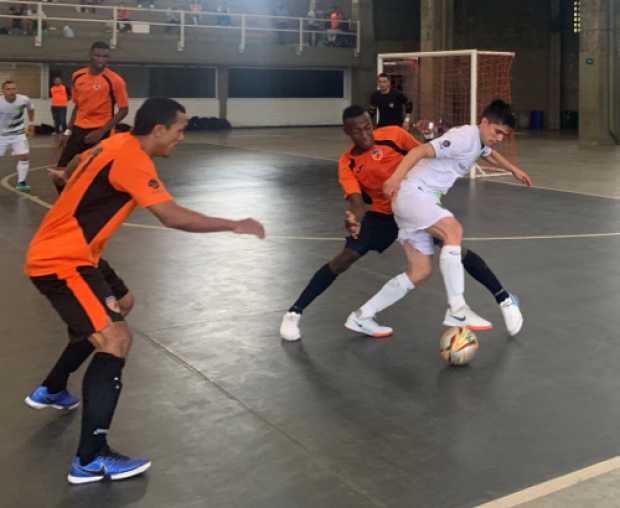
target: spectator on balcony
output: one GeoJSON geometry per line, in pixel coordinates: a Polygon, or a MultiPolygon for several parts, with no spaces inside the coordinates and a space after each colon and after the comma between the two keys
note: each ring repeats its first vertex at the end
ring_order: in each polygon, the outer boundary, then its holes
{"type": "Polygon", "coordinates": [[[329,14],[329,19],[328,40],[328,45],[332,46],[336,46],[337,37],[338,33],[341,29],[341,25],[343,17],[343,14],[338,6],[334,6],[329,14]]]}
{"type": "Polygon", "coordinates": [[[118,26],[118,30],[122,32],[127,32],[131,30],[131,25],[129,17],[129,10],[125,7],[124,3],[121,3],[121,7],[118,8],[117,12],[118,26]]]}
{"type": "Polygon", "coordinates": [[[230,26],[231,24],[230,9],[226,0],[220,0],[217,5],[216,10],[218,14],[217,19],[217,26],[230,26]]]}
{"type": "Polygon", "coordinates": [[[191,16],[191,20],[193,25],[199,25],[200,23],[200,18],[202,10],[202,5],[200,1],[201,0],[191,0],[190,7],[191,16]]]}
{"type": "Polygon", "coordinates": [[[165,29],[166,33],[174,32],[178,32],[178,27],[170,25],[180,25],[180,16],[178,12],[173,10],[172,7],[168,7],[166,11],[166,21],[167,25],[165,29]]]}
{"type": "Polygon", "coordinates": [[[23,33],[23,21],[21,18],[21,6],[16,5],[9,6],[8,14],[14,17],[8,18],[7,29],[9,34],[14,35],[19,35],[23,33]]]}
{"type": "Polygon", "coordinates": [[[311,7],[306,16],[308,18],[306,21],[306,28],[309,32],[309,47],[315,47],[318,45],[318,41],[317,32],[320,28],[316,13],[311,7]]]}
{"type": "MultiPolygon", "coordinates": [[[[284,1],[280,1],[276,6],[273,11],[273,16],[289,16],[288,4],[284,1]]],[[[274,18],[274,27],[278,30],[286,30],[289,26],[289,20],[278,18],[274,18]]],[[[282,31],[278,31],[277,36],[278,44],[284,44],[286,41],[286,32],[282,31]]]]}

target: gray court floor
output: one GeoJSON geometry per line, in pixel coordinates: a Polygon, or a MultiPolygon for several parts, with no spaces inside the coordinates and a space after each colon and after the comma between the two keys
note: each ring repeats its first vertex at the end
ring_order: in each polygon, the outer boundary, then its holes
{"type": "MultiPolygon", "coordinates": [[[[506,336],[498,307],[482,287],[467,279],[467,297],[473,308],[497,325],[494,331],[479,334],[481,349],[471,367],[446,368],[439,359],[438,344],[445,299],[439,275],[379,317],[397,330],[393,338],[379,341],[355,335],[342,328],[345,317],[404,267],[398,245],[382,255],[371,254],[345,274],[303,314],[301,342],[285,344],[278,337],[279,320],[314,272],[341,249],[343,203],[333,162],[302,155],[309,147],[285,147],[277,136],[271,146],[240,141],[244,149],[193,142],[181,146],[173,157],[159,162],[161,176],[180,203],[214,215],[233,217],[255,216],[265,223],[269,237],[264,241],[230,235],[194,235],[155,228],[125,227],[109,244],[107,258],[136,294],[137,304],[129,320],[137,338],[124,374],[124,388],[109,442],[122,452],[151,457],[154,466],[145,476],[128,481],[71,488],[64,478],[79,432],[79,413],[63,416],[50,412],[34,412],[23,404],[23,397],[41,380],[66,342],[62,323],[21,272],[26,246],[46,210],[38,204],[0,188],[0,253],[2,260],[0,379],[0,448],[3,452],[1,506],[287,507],[471,507],[620,454],[617,432],[620,410],[619,342],[620,236],[590,236],[620,232],[620,201],[566,192],[521,188],[494,181],[461,181],[445,202],[463,221],[469,246],[483,257],[509,289],[520,296],[526,320],[523,332],[514,340],[506,336]]],[[[43,171],[32,172],[33,194],[47,202],[55,195],[43,171]]],[[[50,150],[37,148],[32,166],[48,163],[50,150]]],[[[342,138],[337,139],[316,155],[332,159],[342,138]]],[[[131,219],[137,225],[157,225],[143,210],[131,219]]],[[[12,161],[0,160],[0,179],[14,171],[12,161]]],[[[80,393],[81,371],[71,380],[71,389],[80,393]]],[[[605,159],[613,166],[617,151],[605,159]]]]}

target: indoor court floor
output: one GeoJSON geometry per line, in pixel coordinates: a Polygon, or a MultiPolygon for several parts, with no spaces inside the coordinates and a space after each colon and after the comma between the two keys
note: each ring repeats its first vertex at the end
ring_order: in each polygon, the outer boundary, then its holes
{"type": "MultiPolygon", "coordinates": [[[[124,388],[109,440],[121,452],[154,460],[150,472],[132,480],[71,487],[65,474],[78,441],[80,413],[34,412],[22,400],[42,380],[65,344],[65,330],[59,318],[21,272],[26,247],[55,193],[43,169],[31,171],[32,195],[14,193],[14,161],[0,159],[0,253],[2,260],[0,379],[3,393],[0,420],[2,507],[65,507],[294,508],[435,507],[512,506],[527,500],[527,507],[618,506],[620,464],[604,462],[620,455],[620,309],[620,147],[579,148],[573,136],[519,136],[519,159],[538,187],[529,190],[499,178],[459,181],[444,203],[464,222],[466,246],[483,256],[509,290],[519,295],[526,322],[517,338],[507,337],[499,309],[485,289],[467,277],[465,295],[473,308],[496,325],[494,331],[478,333],[481,348],[471,366],[458,368],[443,366],[437,349],[446,300],[438,270],[430,281],[378,317],[396,330],[393,338],[378,340],[357,335],[343,328],[346,317],[405,267],[398,244],[380,256],[372,252],[342,276],[302,315],[302,341],[284,344],[278,333],[281,318],[315,271],[342,249],[344,201],[337,181],[336,158],[349,144],[338,128],[237,130],[225,134],[191,135],[169,159],[156,161],[161,177],[179,203],[209,214],[233,218],[254,217],[266,224],[266,240],[225,234],[198,235],[165,230],[146,211],[138,211],[109,243],[106,257],[136,295],[136,306],[128,321],[136,336],[124,375],[124,388]],[[572,482],[586,480],[565,490],[551,486],[539,496],[492,501],[597,464],[572,482]]],[[[31,166],[39,169],[53,159],[48,140],[35,139],[31,166]]],[[[80,395],[81,371],[70,380],[71,390],[80,395]]]]}

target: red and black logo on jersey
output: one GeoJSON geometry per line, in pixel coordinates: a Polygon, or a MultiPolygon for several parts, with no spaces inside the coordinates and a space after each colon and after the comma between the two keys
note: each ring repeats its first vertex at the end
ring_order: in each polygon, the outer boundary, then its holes
{"type": "Polygon", "coordinates": [[[384,156],[384,154],[382,150],[378,148],[373,148],[371,151],[371,156],[373,160],[378,161],[382,160],[384,156]]]}

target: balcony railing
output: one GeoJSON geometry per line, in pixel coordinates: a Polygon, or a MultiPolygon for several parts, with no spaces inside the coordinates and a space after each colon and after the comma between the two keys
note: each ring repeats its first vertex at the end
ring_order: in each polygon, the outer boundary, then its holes
{"type": "Polygon", "coordinates": [[[257,33],[271,33],[276,35],[281,43],[291,43],[285,39],[293,39],[298,54],[302,54],[305,48],[321,43],[327,46],[351,47],[357,57],[360,52],[360,22],[356,20],[339,20],[338,29],[331,29],[331,20],[324,18],[277,16],[258,14],[206,11],[195,12],[184,10],[147,8],[85,4],[52,3],[0,0],[1,18],[8,19],[7,25],[27,25],[25,31],[33,33],[35,46],[43,46],[47,32],[46,27],[55,22],[70,26],[77,23],[101,25],[109,32],[111,48],[115,48],[123,34],[128,31],[149,37],[153,28],[160,27],[167,33],[178,33],[177,50],[182,51],[186,48],[188,31],[238,33],[238,52],[243,53],[246,49],[248,34],[257,33]],[[17,13],[7,12],[10,6],[16,6],[24,11],[17,13]],[[77,14],[91,12],[90,16],[81,16],[77,14]]]}

